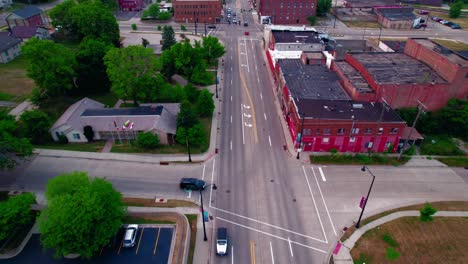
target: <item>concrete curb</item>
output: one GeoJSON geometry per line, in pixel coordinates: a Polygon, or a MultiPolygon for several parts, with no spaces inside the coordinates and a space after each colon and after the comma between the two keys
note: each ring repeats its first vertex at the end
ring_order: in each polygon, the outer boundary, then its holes
{"type": "Polygon", "coordinates": [[[35,234],[37,227],[37,222],[36,222],[23,240],[21,244],[15,249],[4,254],[0,254],[0,259],[8,259],[16,257],[19,253],[21,253],[24,248],[29,241],[29,240],[34,232],[35,234]]]}
{"type": "MultiPolygon", "coordinates": [[[[333,254],[333,259],[334,263],[354,263],[350,252],[355,245],[358,240],[368,231],[383,224],[402,217],[406,217],[410,216],[417,217],[421,214],[419,211],[412,210],[410,211],[401,211],[390,214],[369,223],[365,225],[354,231],[354,232],[347,240],[343,242],[342,247],[337,255],[333,254]]],[[[440,211],[433,215],[439,217],[468,217],[468,211],[440,211]]]]}

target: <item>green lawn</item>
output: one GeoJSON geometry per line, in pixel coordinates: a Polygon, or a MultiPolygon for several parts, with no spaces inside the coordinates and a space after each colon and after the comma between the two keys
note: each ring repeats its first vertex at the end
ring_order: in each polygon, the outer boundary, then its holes
{"type": "Polygon", "coordinates": [[[463,167],[468,168],[468,157],[445,157],[443,158],[435,158],[439,161],[451,167],[463,167]]]}
{"type": "Polygon", "coordinates": [[[451,50],[456,51],[461,51],[468,50],[468,44],[466,43],[452,40],[442,39],[432,39],[432,41],[437,43],[451,50]]]}
{"type": "Polygon", "coordinates": [[[72,143],[64,144],[54,143],[50,143],[42,145],[36,145],[33,147],[37,148],[48,149],[69,150],[72,151],[93,152],[100,152],[105,144],[105,141],[94,141],[96,142],[88,143],[72,143]]]}
{"type": "Polygon", "coordinates": [[[2,100],[8,99],[17,102],[24,100],[31,92],[34,86],[33,80],[26,76],[26,69],[28,62],[25,57],[20,55],[16,58],[10,62],[6,64],[0,64],[0,94],[3,99],[2,100]]]}
{"type": "Polygon", "coordinates": [[[425,135],[425,138],[420,147],[422,155],[435,155],[450,156],[454,156],[463,155],[463,152],[459,149],[455,143],[449,136],[439,135],[425,135]]]}
{"type": "Polygon", "coordinates": [[[376,155],[374,154],[369,157],[367,154],[357,154],[353,155],[343,154],[334,154],[336,155],[317,156],[311,155],[310,158],[311,163],[320,164],[327,164],[350,165],[348,164],[357,165],[391,165],[398,166],[406,163],[410,158],[404,155],[399,161],[396,157],[390,157],[383,155],[376,155]]]}

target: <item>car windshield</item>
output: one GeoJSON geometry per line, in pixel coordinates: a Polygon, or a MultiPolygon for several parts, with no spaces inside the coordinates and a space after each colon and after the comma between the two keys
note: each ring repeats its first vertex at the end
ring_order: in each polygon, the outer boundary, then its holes
{"type": "Polygon", "coordinates": [[[227,242],[224,240],[218,240],[217,244],[220,245],[225,245],[227,242]]]}
{"type": "Polygon", "coordinates": [[[131,240],[129,239],[125,239],[124,242],[124,244],[130,244],[131,242],[131,240]]]}

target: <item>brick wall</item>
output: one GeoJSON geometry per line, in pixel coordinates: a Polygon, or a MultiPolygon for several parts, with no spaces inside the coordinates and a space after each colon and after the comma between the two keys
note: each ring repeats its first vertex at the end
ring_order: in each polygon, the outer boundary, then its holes
{"type": "Polygon", "coordinates": [[[260,1],[259,9],[261,16],[272,16],[272,24],[309,24],[307,17],[314,16],[316,12],[317,0],[307,0],[299,2],[292,0],[271,0],[267,1],[260,1]]]}
{"type": "Polygon", "coordinates": [[[182,23],[195,23],[198,17],[198,23],[215,23],[217,18],[221,17],[222,4],[221,0],[214,1],[174,1],[173,4],[175,21],[182,23]]]}

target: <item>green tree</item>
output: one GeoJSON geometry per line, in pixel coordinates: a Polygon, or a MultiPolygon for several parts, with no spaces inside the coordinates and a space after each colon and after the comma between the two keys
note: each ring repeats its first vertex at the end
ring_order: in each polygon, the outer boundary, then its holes
{"type": "Polygon", "coordinates": [[[311,26],[314,26],[316,22],[316,16],[308,16],[307,19],[310,23],[311,26]]]}
{"type": "Polygon", "coordinates": [[[186,27],[183,25],[181,25],[180,28],[182,31],[186,31],[186,27]]]}
{"type": "Polygon", "coordinates": [[[424,207],[421,209],[420,210],[420,220],[423,222],[429,222],[433,220],[433,219],[432,215],[436,213],[437,211],[436,209],[432,207],[429,203],[426,203],[424,207]]]}
{"type": "Polygon", "coordinates": [[[40,144],[49,141],[50,137],[49,130],[51,124],[51,120],[49,116],[45,113],[39,110],[31,110],[23,113],[20,117],[20,127],[22,134],[27,138],[31,139],[31,142],[35,144],[40,144]]]}
{"type": "Polygon", "coordinates": [[[161,20],[169,20],[171,18],[171,14],[168,12],[160,12],[158,16],[158,19],[161,20]]]}
{"type": "Polygon", "coordinates": [[[6,201],[0,202],[0,242],[7,238],[15,234],[15,231],[20,228],[25,228],[32,220],[34,216],[31,210],[31,206],[35,201],[35,196],[31,193],[26,193],[8,198],[6,201]]]}
{"type": "Polygon", "coordinates": [[[151,49],[145,48],[141,46],[130,46],[128,47],[119,49],[114,48],[109,51],[104,58],[105,64],[107,67],[107,72],[112,84],[111,90],[120,98],[133,100],[135,106],[138,106],[138,100],[146,100],[147,98],[151,98],[154,89],[159,90],[160,87],[157,87],[158,81],[163,79],[157,74],[157,60],[151,49]]]}
{"type": "Polygon", "coordinates": [[[450,18],[456,18],[460,17],[463,6],[463,2],[461,1],[457,1],[457,2],[451,5],[450,6],[449,14],[450,18]]]}
{"type": "Polygon", "coordinates": [[[165,26],[163,27],[162,38],[163,43],[162,48],[163,52],[164,51],[171,48],[176,43],[174,30],[173,30],[172,26],[165,26]]]}
{"type": "Polygon", "coordinates": [[[176,73],[175,65],[175,61],[174,60],[176,55],[174,55],[175,50],[174,52],[172,49],[168,49],[164,51],[163,51],[161,55],[161,59],[160,60],[162,64],[161,73],[167,81],[171,81],[171,77],[176,73]]]}
{"type": "Polygon", "coordinates": [[[206,144],[207,138],[207,137],[202,124],[200,123],[198,123],[193,126],[194,127],[189,128],[188,133],[188,137],[191,145],[198,147],[200,147],[206,144]]]}
{"type": "Polygon", "coordinates": [[[125,212],[121,194],[114,189],[111,183],[104,179],[99,178],[89,179],[85,173],[84,180],[82,174],[63,174],[53,179],[47,184],[46,195],[48,199],[47,207],[43,210],[39,218],[39,229],[41,233],[41,240],[45,248],[54,249],[56,257],[71,254],[80,254],[82,257],[89,258],[96,254],[104,246],[108,244],[109,240],[115,236],[122,224],[122,220],[125,212]],[[59,191],[55,190],[52,195],[49,188],[55,189],[59,186],[65,186],[73,184],[64,191],[59,191]],[[73,179],[75,177],[81,178],[79,180],[73,179]],[[54,182],[59,180],[60,184],[54,182]]]}
{"type": "Polygon", "coordinates": [[[223,45],[219,42],[218,38],[211,36],[207,36],[209,37],[203,37],[202,44],[203,53],[206,60],[208,64],[212,65],[214,61],[214,60],[219,58],[225,54],[225,50],[223,45]]]}
{"type": "Polygon", "coordinates": [[[193,84],[189,83],[184,87],[184,90],[186,97],[189,102],[193,104],[197,102],[200,92],[193,84]]]}
{"type": "Polygon", "coordinates": [[[77,31],[76,25],[72,22],[71,12],[72,8],[78,4],[73,0],[65,0],[50,10],[49,15],[50,16],[52,25],[60,31],[57,31],[66,35],[71,39],[75,38],[77,31]]]}
{"type": "Polygon", "coordinates": [[[103,41],[89,38],[85,38],[80,44],[78,49],[75,54],[77,63],[76,69],[77,77],[76,82],[79,88],[79,94],[88,95],[94,93],[108,92],[110,89],[110,82],[106,72],[106,67],[104,63],[104,57],[108,51],[113,46],[108,43],[103,41]]]}
{"type": "Polygon", "coordinates": [[[108,9],[111,11],[116,11],[118,9],[118,5],[117,1],[113,0],[100,0],[103,4],[108,9]]]}
{"type": "Polygon", "coordinates": [[[73,172],[64,174],[58,177],[56,177],[48,181],[45,196],[47,200],[51,200],[56,197],[63,195],[74,195],[79,192],[81,188],[89,183],[89,178],[86,172],[75,171],[73,172]]]}
{"type": "Polygon", "coordinates": [[[332,0],[318,0],[317,4],[317,8],[316,10],[317,16],[326,16],[326,13],[329,13],[331,9],[332,5],[332,0]]]}
{"type": "Polygon", "coordinates": [[[158,4],[153,4],[149,6],[148,9],[143,12],[143,17],[150,17],[155,19],[158,18],[158,17],[160,13],[160,9],[158,4]]]}
{"type": "Polygon", "coordinates": [[[159,138],[157,134],[154,134],[150,132],[144,132],[146,133],[142,133],[138,134],[136,141],[136,145],[139,147],[147,149],[153,149],[158,147],[159,145],[159,138]]]}
{"type": "Polygon", "coordinates": [[[132,24],[131,25],[132,30],[134,30],[134,31],[138,29],[136,24],[134,23],[132,24]]]}
{"type": "Polygon", "coordinates": [[[180,110],[177,117],[177,125],[178,127],[182,127],[187,129],[194,126],[194,125],[198,123],[198,120],[196,112],[192,106],[188,101],[183,101],[180,106],[180,110]]]}
{"type": "Polygon", "coordinates": [[[6,168],[10,169],[19,164],[19,162],[23,160],[32,155],[33,147],[28,139],[21,136],[16,133],[18,129],[18,125],[13,116],[8,115],[6,111],[0,111],[0,170],[4,170],[6,168]]]}
{"type": "Polygon", "coordinates": [[[161,25],[158,25],[157,28],[158,31],[161,31],[162,29],[161,25]]]}
{"type": "Polygon", "coordinates": [[[463,100],[455,99],[450,99],[446,106],[435,113],[436,118],[439,120],[439,125],[437,126],[440,130],[440,133],[447,133],[451,135],[460,137],[464,139],[468,139],[468,102],[463,100]]]}
{"type": "Polygon", "coordinates": [[[75,56],[71,50],[61,45],[48,40],[42,40],[35,38],[30,38],[22,47],[22,54],[28,59],[29,63],[27,67],[27,75],[34,80],[41,96],[53,96],[63,94],[67,91],[73,89],[73,77],[75,77],[75,73],[74,68],[76,64],[75,56]]]}
{"type": "Polygon", "coordinates": [[[212,116],[215,107],[213,99],[213,94],[208,91],[207,89],[203,89],[198,97],[196,105],[197,112],[199,116],[204,117],[208,117],[212,116]]]}

